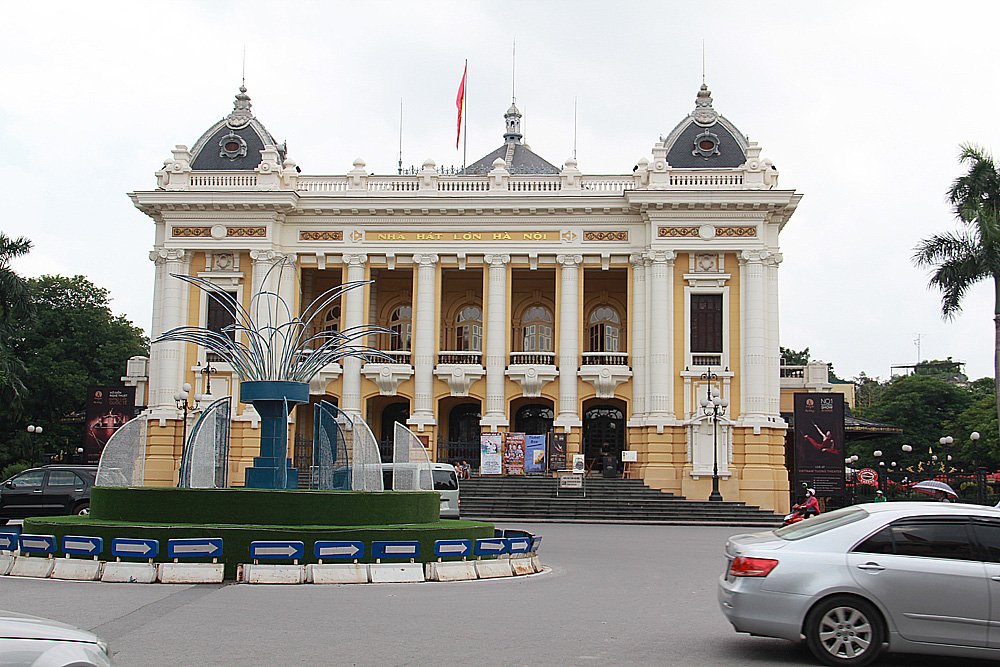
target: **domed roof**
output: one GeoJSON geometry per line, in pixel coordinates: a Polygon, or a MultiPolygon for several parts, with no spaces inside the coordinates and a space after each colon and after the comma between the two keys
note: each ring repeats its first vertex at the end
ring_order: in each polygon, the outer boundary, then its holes
{"type": "Polygon", "coordinates": [[[261,162],[261,152],[265,145],[272,145],[277,147],[281,161],[285,158],[286,148],[284,144],[279,145],[270,133],[254,116],[251,110],[251,103],[245,86],[241,86],[235,98],[233,111],[214,125],[199,138],[192,150],[192,170],[254,170],[261,162]]]}
{"type": "Polygon", "coordinates": [[[532,151],[523,141],[520,125],[521,113],[513,102],[504,116],[505,122],[504,144],[500,147],[466,167],[462,173],[467,174],[483,175],[487,174],[492,170],[494,161],[499,158],[504,161],[506,170],[512,175],[543,174],[556,174],[560,173],[559,169],[532,151]]]}
{"type": "Polygon", "coordinates": [[[670,166],[676,168],[734,168],[746,163],[747,139],[729,120],[719,114],[713,107],[713,101],[707,85],[703,83],[697,95],[695,109],[677,125],[664,142],[667,153],[667,161],[670,166]]]}

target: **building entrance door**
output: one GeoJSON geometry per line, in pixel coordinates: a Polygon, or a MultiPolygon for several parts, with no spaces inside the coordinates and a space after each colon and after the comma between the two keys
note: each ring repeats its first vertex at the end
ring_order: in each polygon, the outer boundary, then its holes
{"type": "Polygon", "coordinates": [[[604,471],[605,460],[613,464],[615,469],[607,471],[608,476],[616,476],[620,466],[621,454],[625,445],[625,418],[622,410],[612,405],[598,405],[585,410],[583,421],[583,449],[587,471],[604,471]]]}

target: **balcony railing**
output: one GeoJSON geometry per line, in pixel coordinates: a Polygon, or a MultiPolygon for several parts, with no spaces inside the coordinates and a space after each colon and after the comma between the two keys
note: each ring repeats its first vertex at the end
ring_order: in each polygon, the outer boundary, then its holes
{"type": "Polygon", "coordinates": [[[722,354],[694,354],[691,358],[691,365],[696,366],[722,366],[722,354]]]}
{"type": "Polygon", "coordinates": [[[438,364],[482,365],[482,353],[479,351],[440,351],[438,354],[438,364]]]}
{"type": "Polygon", "coordinates": [[[582,355],[582,365],[607,365],[628,366],[628,354],[624,352],[584,352],[582,355]]]}
{"type": "Polygon", "coordinates": [[[407,365],[411,364],[411,351],[404,351],[382,350],[383,354],[384,354],[391,358],[388,360],[380,358],[370,363],[387,363],[407,365]]]}
{"type": "Polygon", "coordinates": [[[554,365],[555,361],[555,352],[512,352],[510,355],[510,365],[554,365]]]}
{"type": "Polygon", "coordinates": [[[792,366],[788,366],[782,365],[780,368],[780,378],[790,378],[803,379],[805,376],[805,366],[800,365],[792,366]]]}

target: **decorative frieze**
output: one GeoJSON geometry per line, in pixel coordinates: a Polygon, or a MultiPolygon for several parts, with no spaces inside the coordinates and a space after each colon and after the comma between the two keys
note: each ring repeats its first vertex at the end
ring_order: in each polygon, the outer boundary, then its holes
{"type": "Polygon", "coordinates": [[[672,226],[668,227],[658,227],[658,238],[694,238],[699,236],[699,227],[695,226],[672,226]]]}
{"type": "Polygon", "coordinates": [[[299,230],[299,241],[344,241],[343,231],[339,230],[324,231],[318,230],[299,230]]]}
{"type": "Polygon", "coordinates": [[[211,238],[211,227],[172,227],[171,232],[171,236],[177,238],[211,238]]]}
{"type": "Polygon", "coordinates": [[[584,231],[584,241],[607,242],[627,242],[629,239],[629,233],[625,230],[617,231],[584,231]]]}
{"type": "Polygon", "coordinates": [[[260,226],[244,226],[240,227],[227,227],[227,237],[257,237],[262,238],[266,237],[266,227],[260,226]]]}
{"type": "Polygon", "coordinates": [[[716,229],[716,236],[721,237],[752,238],[757,236],[757,230],[756,226],[718,226],[716,229]]]}
{"type": "MultiPolygon", "coordinates": [[[[171,236],[175,238],[221,238],[223,235],[213,233],[213,227],[205,226],[175,226],[171,228],[171,236]]],[[[262,238],[266,237],[267,228],[263,226],[229,226],[225,228],[225,237],[254,238],[262,238]]]]}
{"type": "Polygon", "coordinates": [[[700,238],[707,240],[714,238],[754,238],[758,235],[756,226],[750,225],[737,225],[723,226],[703,225],[701,226],[662,226],[658,228],[657,238],[700,238]]]}

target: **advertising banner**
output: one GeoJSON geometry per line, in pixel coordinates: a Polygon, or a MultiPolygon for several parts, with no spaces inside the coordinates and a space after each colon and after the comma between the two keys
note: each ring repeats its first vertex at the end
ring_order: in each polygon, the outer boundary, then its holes
{"type": "Polygon", "coordinates": [[[840,498],[845,495],[846,479],[844,464],[844,413],[843,396],[837,393],[794,394],[795,478],[796,488],[801,489],[803,485],[815,489],[817,497],[840,498]]]}
{"type": "Polygon", "coordinates": [[[553,433],[549,443],[548,460],[548,469],[551,471],[567,470],[566,433],[553,433]]]}
{"type": "Polygon", "coordinates": [[[136,386],[116,386],[114,387],[89,387],[85,417],[84,450],[83,456],[87,463],[97,463],[105,445],[116,430],[126,422],[134,417],[136,386]]]}
{"type": "Polygon", "coordinates": [[[507,433],[504,439],[504,449],[503,466],[505,475],[525,475],[525,433],[507,433]]]}
{"type": "Polygon", "coordinates": [[[526,474],[540,474],[545,472],[546,468],[546,435],[542,434],[525,435],[525,447],[524,470],[526,474]]]}
{"type": "Polygon", "coordinates": [[[481,452],[480,475],[501,475],[503,471],[502,460],[503,434],[496,432],[487,432],[481,434],[481,452]]]}

